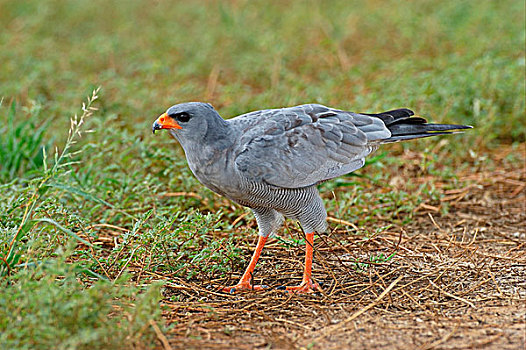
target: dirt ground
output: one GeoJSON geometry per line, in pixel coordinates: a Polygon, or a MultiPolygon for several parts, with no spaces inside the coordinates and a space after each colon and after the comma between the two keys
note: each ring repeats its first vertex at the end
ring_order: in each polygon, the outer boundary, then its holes
{"type": "MultiPolygon", "coordinates": [[[[171,278],[166,287],[164,317],[172,329],[163,335],[158,329],[159,347],[169,349],[251,349],[258,348],[281,349],[525,349],[526,319],[526,172],[523,155],[520,162],[491,170],[459,174],[460,183],[469,183],[466,187],[443,191],[442,203],[421,204],[411,225],[395,227],[370,238],[351,233],[353,228],[342,225],[315,243],[314,279],[322,284],[323,292],[309,295],[290,295],[274,289],[233,295],[217,292],[217,287],[234,283],[240,275],[201,283],[171,278]],[[397,252],[391,260],[365,265],[371,255],[382,253],[385,258],[393,253],[397,252]],[[441,216],[439,206],[448,204],[449,213],[441,216]],[[175,294],[180,301],[170,301],[175,294]]],[[[303,248],[287,248],[275,241],[269,241],[255,276],[255,283],[264,282],[272,287],[300,281],[301,276],[303,248]]],[[[507,155],[502,152],[496,155],[498,161],[507,155]]]]}

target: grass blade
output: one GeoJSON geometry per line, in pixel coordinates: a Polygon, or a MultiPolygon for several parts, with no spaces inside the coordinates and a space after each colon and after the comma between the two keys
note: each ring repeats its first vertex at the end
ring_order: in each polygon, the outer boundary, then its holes
{"type": "Polygon", "coordinates": [[[51,224],[60,230],[73,238],[78,241],[90,247],[96,248],[91,243],[83,239],[75,233],[69,229],[65,227],[53,220],[49,218],[41,218],[39,219],[35,219],[32,221],[37,222],[43,222],[51,224]]]}

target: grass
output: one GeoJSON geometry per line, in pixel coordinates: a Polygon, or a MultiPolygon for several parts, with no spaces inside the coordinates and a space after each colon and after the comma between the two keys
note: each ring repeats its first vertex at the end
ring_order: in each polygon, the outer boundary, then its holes
{"type": "MultiPolygon", "coordinates": [[[[149,127],[156,116],[174,103],[191,100],[209,101],[226,117],[256,109],[315,102],[356,111],[377,111],[406,106],[435,121],[471,124],[475,129],[461,136],[384,147],[360,172],[320,185],[330,216],[350,221],[361,229],[356,234],[373,237],[390,225],[407,225],[420,205],[437,205],[444,190],[463,186],[454,174],[467,168],[491,167],[490,150],[512,143],[520,150],[525,140],[524,114],[525,106],[524,5],[516,1],[459,2],[455,1],[358,1],[352,4],[335,1],[269,1],[265,6],[251,1],[213,2],[83,1],[0,1],[0,45],[8,49],[0,50],[0,282],[4,291],[0,296],[0,348],[49,348],[54,342],[63,348],[108,347],[120,344],[149,347],[155,330],[149,322],[157,322],[163,331],[158,303],[163,297],[156,283],[165,276],[187,280],[222,278],[242,269],[248,257],[245,251],[257,231],[251,215],[200,186],[186,166],[183,152],[164,134],[152,138],[149,127]],[[78,111],[84,96],[90,96],[86,106],[78,111]],[[69,119],[78,113],[77,124],[69,119]],[[57,323],[48,322],[51,314],[57,323]]],[[[283,233],[295,244],[300,240],[296,226],[288,224],[283,233]]],[[[389,262],[391,255],[373,255],[369,262],[389,262]]]]}
{"type": "Polygon", "coordinates": [[[0,301],[0,342],[5,348],[18,349],[52,348],[59,349],[80,349],[103,348],[128,349],[133,346],[147,345],[152,342],[152,334],[145,333],[145,325],[160,314],[157,302],[159,291],[159,285],[153,285],[145,291],[123,279],[114,284],[103,280],[87,282],[78,281],[77,277],[84,269],[78,264],[66,263],[62,258],[40,260],[38,266],[20,270],[10,276],[9,281],[4,280],[1,284],[3,291],[0,301]]]}
{"type": "MultiPolygon", "coordinates": [[[[43,135],[49,124],[45,122],[41,125],[37,127],[33,121],[26,123],[15,122],[15,117],[17,113],[16,103],[14,101],[7,110],[6,124],[2,133],[3,137],[0,140],[0,162],[2,166],[0,174],[0,179],[4,182],[8,182],[13,180],[22,176],[29,177],[43,165],[43,159],[46,146],[49,150],[52,144],[52,140],[43,141],[43,135]]],[[[40,108],[37,106],[32,106],[28,113],[38,120],[40,108]]]]}

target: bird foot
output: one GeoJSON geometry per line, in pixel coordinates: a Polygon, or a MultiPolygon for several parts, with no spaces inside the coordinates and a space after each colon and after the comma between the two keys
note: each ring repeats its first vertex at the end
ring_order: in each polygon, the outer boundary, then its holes
{"type": "Polygon", "coordinates": [[[233,294],[237,292],[243,291],[247,291],[251,290],[254,291],[263,290],[269,287],[262,285],[252,285],[249,283],[239,283],[236,285],[222,288],[223,293],[224,292],[233,294]]]}
{"type": "Polygon", "coordinates": [[[276,288],[280,290],[285,290],[289,292],[290,293],[310,293],[318,291],[322,290],[321,289],[318,283],[314,283],[312,280],[304,281],[299,285],[297,286],[283,286],[276,288]]]}

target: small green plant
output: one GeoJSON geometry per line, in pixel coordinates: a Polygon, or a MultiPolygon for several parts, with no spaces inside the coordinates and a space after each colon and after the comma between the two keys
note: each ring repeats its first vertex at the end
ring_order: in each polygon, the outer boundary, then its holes
{"type": "Polygon", "coordinates": [[[385,263],[389,262],[396,254],[396,252],[393,252],[393,253],[387,256],[383,253],[379,253],[373,254],[369,256],[369,262],[363,261],[359,261],[357,258],[352,264],[354,267],[356,271],[366,271],[369,267],[370,269],[371,265],[385,263]]]}
{"type": "Polygon", "coordinates": [[[387,256],[382,253],[378,253],[375,255],[371,255],[369,259],[372,263],[385,263],[390,261],[396,254],[396,252],[393,252],[393,253],[387,256]]]}
{"type": "Polygon", "coordinates": [[[286,238],[278,236],[275,236],[276,240],[279,242],[282,247],[289,248],[297,247],[302,246],[305,244],[305,239],[301,238],[299,239],[294,237],[286,238]]]}

